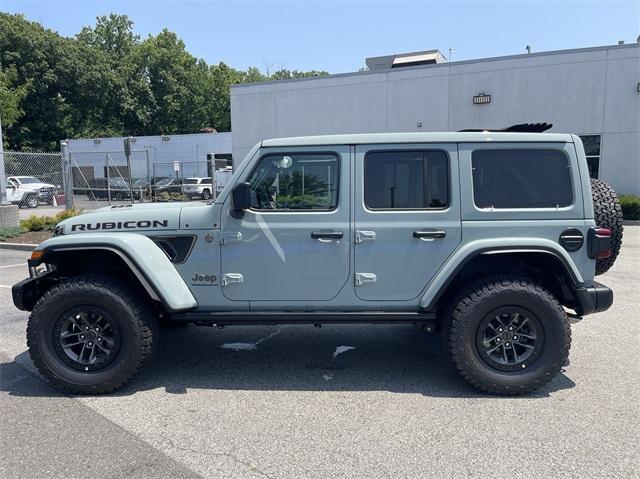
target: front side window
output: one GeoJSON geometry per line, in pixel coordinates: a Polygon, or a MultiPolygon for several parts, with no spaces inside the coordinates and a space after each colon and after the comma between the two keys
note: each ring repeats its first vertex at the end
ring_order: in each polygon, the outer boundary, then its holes
{"type": "Polygon", "coordinates": [[[473,182],[474,202],[478,208],[550,208],[571,206],[573,199],[570,164],[567,156],[561,150],[543,149],[490,149],[488,150],[477,150],[472,153],[473,182]]]}
{"type": "Polygon", "coordinates": [[[366,153],[364,161],[364,195],[365,205],[371,209],[442,209],[449,206],[449,174],[448,155],[442,151],[377,151],[366,153]]]}
{"type": "Polygon", "coordinates": [[[336,208],[338,203],[338,196],[339,160],[335,154],[270,154],[262,157],[248,181],[251,186],[251,208],[258,210],[331,210],[336,208]]]}

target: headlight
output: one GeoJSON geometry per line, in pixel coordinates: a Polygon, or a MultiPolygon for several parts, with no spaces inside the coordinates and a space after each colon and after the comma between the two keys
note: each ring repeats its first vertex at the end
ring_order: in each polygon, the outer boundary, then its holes
{"type": "Polygon", "coordinates": [[[57,225],[54,230],[53,234],[54,238],[55,236],[59,236],[64,234],[64,227],[61,225],[57,225]]]}

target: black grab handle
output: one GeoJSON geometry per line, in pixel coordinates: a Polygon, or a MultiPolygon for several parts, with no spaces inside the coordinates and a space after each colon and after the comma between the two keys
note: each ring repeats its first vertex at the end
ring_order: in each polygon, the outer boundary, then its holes
{"type": "Polygon", "coordinates": [[[413,233],[413,237],[416,238],[443,238],[446,236],[446,232],[442,230],[430,230],[428,231],[414,231],[413,233]]]}
{"type": "Polygon", "coordinates": [[[316,239],[342,239],[344,235],[344,233],[343,232],[335,231],[327,232],[317,231],[311,233],[311,238],[316,239]]]}

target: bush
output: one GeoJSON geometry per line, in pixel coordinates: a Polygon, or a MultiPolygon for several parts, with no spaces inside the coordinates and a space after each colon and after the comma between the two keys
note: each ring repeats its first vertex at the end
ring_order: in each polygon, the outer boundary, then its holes
{"type": "Polygon", "coordinates": [[[82,211],[78,210],[64,210],[54,216],[37,216],[33,215],[24,220],[21,221],[21,229],[24,231],[41,231],[45,230],[52,231],[58,223],[68,218],[78,215],[82,211]]]}
{"type": "Polygon", "coordinates": [[[22,232],[20,228],[18,227],[6,227],[4,228],[0,228],[0,241],[6,241],[6,240],[17,236],[22,232]]]}
{"type": "Polygon", "coordinates": [[[623,214],[623,218],[626,220],[640,220],[640,197],[633,195],[621,195],[619,199],[623,214]]]}

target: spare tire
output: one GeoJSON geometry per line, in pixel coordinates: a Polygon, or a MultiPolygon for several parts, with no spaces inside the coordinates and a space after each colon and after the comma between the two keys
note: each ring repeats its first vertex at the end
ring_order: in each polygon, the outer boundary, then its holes
{"type": "Polygon", "coordinates": [[[611,230],[611,254],[608,258],[596,259],[596,268],[595,275],[601,275],[608,271],[613,265],[619,253],[622,244],[623,230],[622,222],[623,218],[622,210],[616,194],[612,187],[603,181],[595,179],[591,179],[591,183],[595,222],[597,226],[607,228],[611,230]]]}

